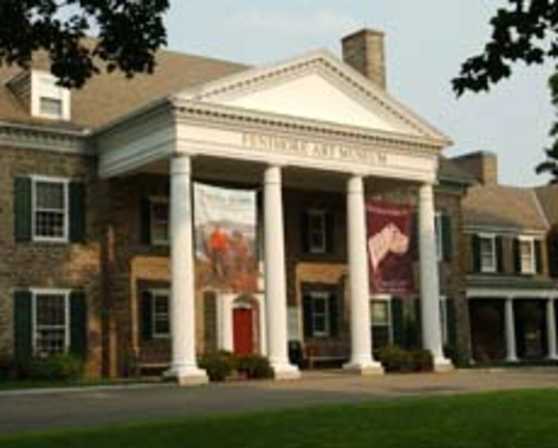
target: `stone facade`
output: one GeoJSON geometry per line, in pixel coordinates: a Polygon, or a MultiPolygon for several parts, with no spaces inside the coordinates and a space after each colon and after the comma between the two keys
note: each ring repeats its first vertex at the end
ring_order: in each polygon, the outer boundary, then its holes
{"type": "Polygon", "coordinates": [[[3,230],[0,234],[0,257],[3,261],[0,265],[0,357],[10,357],[13,352],[13,291],[22,288],[67,288],[84,290],[88,306],[88,341],[87,372],[91,375],[101,374],[102,356],[102,333],[103,283],[101,265],[101,255],[104,201],[106,197],[103,183],[97,180],[96,171],[96,159],[91,157],[27,150],[16,148],[2,147],[0,153],[0,225],[3,230]],[[14,237],[14,177],[37,175],[62,177],[84,182],[86,186],[86,238],[84,244],[32,243],[16,243],[14,237]]]}
{"type": "MultiPolygon", "coordinates": [[[[88,306],[88,373],[93,376],[102,374],[113,376],[132,374],[140,364],[163,366],[170,360],[170,341],[166,339],[143,340],[141,293],[148,289],[168,289],[170,285],[169,247],[149,244],[142,240],[141,207],[143,199],[151,197],[169,197],[169,177],[143,174],[103,181],[97,180],[95,159],[90,157],[3,148],[0,169],[2,189],[0,212],[2,227],[10,230],[1,234],[0,257],[11,261],[0,266],[0,353],[4,356],[11,356],[13,343],[13,315],[11,291],[18,288],[40,287],[85,289],[88,306]],[[15,176],[32,174],[55,176],[83,180],[86,185],[87,211],[87,238],[84,244],[15,243],[13,232],[13,180],[15,176]]],[[[301,307],[304,285],[321,285],[335,289],[341,299],[339,330],[337,338],[304,342],[321,344],[325,349],[349,351],[350,331],[349,323],[350,301],[346,289],[347,276],[346,203],[345,193],[318,192],[285,188],[284,192],[288,306],[301,307]],[[334,235],[331,253],[320,255],[306,254],[302,248],[301,213],[310,208],[325,208],[333,214],[334,235]]],[[[436,209],[446,211],[452,218],[453,259],[440,262],[441,293],[455,301],[457,322],[457,349],[466,354],[469,346],[467,313],[464,298],[464,281],[461,254],[461,190],[440,186],[435,195],[436,209]]],[[[216,348],[216,310],[203,290],[196,291],[196,329],[197,349],[199,353],[216,348]]],[[[382,199],[416,205],[416,189],[410,188],[379,194],[382,199]]],[[[407,313],[413,313],[415,297],[408,297],[407,313]]]]}

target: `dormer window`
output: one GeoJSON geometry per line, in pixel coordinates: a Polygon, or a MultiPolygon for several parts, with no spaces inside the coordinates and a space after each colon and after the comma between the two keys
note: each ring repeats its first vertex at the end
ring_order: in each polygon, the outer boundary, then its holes
{"type": "Polygon", "coordinates": [[[40,71],[33,70],[31,77],[31,112],[33,116],[43,118],[68,121],[71,117],[70,112],[70,101],[71,95],[68,89],[61,87],[56,84],[56,78],[49,73],[40,71]]]}

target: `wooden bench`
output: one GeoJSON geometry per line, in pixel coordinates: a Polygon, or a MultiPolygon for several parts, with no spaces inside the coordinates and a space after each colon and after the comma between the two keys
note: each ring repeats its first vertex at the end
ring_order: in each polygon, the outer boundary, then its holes
{"type": "Polygon", "coordinates": [[[329,345],[307,344],[304,351],[304,356],[309,369],[313,369],[316,363],[337,361],[342,362],[349,359],[347,348],[346,346],[341,344],[329,345]]]}

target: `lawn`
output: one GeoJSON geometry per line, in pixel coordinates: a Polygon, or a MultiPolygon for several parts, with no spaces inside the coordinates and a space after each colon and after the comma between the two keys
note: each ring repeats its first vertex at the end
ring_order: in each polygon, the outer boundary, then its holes
{"type": "Polygon", "coordinates": [[[176,421],[72,431],[62,431],[0,438],[0,446],[15,448],[104,447],[133,448],[154,447],[168,448],[201,447],[266,447],[367,447],[459,448],[498,447],[507,448],[530,447],[545,448],[558,446],[558,390],[526,391],[429,398],[392,400],[361,405],[332,406],[297,410],[187,419],[176,421]]]}

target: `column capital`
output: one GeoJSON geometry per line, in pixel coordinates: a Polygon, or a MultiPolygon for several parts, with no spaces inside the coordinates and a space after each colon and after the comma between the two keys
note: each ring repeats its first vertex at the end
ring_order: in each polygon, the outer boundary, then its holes
{"type": "Polygon", "coordinates": [[[360,175],[356,174],[348,178],[347,183],[347,193],[350,194],[364,194],[364,177],[360,175]]]}
{"type": "Polygon", "coordinates": [[[191,174],[191,156],[187,154],[176,154],[171,157],[170,163],[170,175],[183,174],[191,174]]]}
{"type": "Polygon", "coordinates": [[[265,167],[264,173],[264,185],[275,184],[282,184],[282,165],[274,164],[270,164],[265,167]]]}

